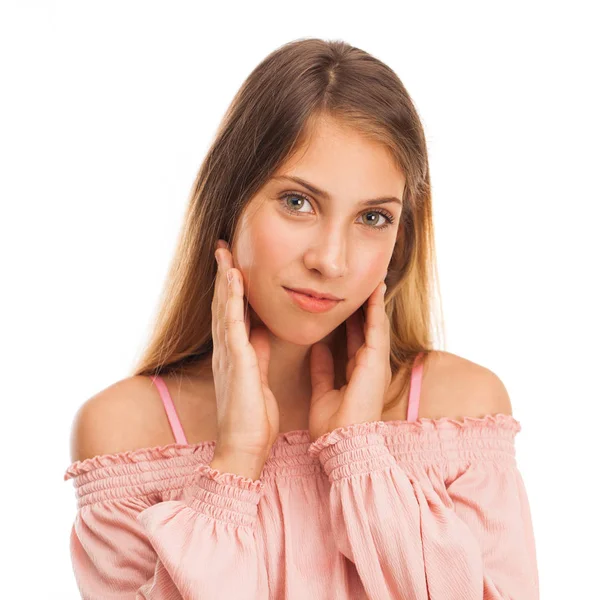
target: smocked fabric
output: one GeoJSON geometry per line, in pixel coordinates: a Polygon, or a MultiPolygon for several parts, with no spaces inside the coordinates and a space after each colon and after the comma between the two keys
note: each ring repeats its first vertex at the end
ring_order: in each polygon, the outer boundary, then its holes
{"type": "Polygon", "coordinates": [[[459,420],[448,418],[363,423],[337,429],[311,442],[308,430],[300,430],[279,434],[258,481],[210,468],[215,441],[190,445],[177,443],[94,457],[71,464],[63,478],[73,481],[78,506],[70,537],[72,564],[81,596],[88,600],[138,599],[335,600],[378,599],[429,600],[538,600],[539,589],[532,521],[525,487],[516,462],[514,440],[522,425],[511,415],[497,414],[459,420]]]}

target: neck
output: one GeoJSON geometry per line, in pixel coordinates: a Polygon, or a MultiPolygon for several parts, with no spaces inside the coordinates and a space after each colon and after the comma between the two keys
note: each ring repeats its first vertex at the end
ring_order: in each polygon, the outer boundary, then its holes
{"type": "MultiPolygon", "coordinates": [[[[310,370],[310,357],[312,345],[304,346],[291,343],[281,339],[270,333],[270,355],[268,381],[271,389],[280,406],[295,410],[308,410],[312,393],[312,386],[310,370]]],[[[341,325],[320,341],[328,345],[334,360],[335,383],[338,388],[344,383],[339,381],[345,378],[345,360],[346,356],[345,347],[345,327],[341,325]]],[[[261,324],[253,310],[251,310],[251,325],[261,324]]]]}
{"type": "MultiPolygon", "coordinates": [[[[308,414],[312,392],[312,385],[310,371],[310,358],[311,346],[302,346],[282,340],[270,333],[270,354],[268,380],[270,388],[283,412],[289,415],[297,415],[308,414]]],[[[334,360],[334,384],[337,390],[345,384],[345,373],[347,360],[345,326],[341,325],[320,341],[326,343],[330,349],[334,360]]],[[[214,383],[212,369],[212,354],[202,358],[199,363],[188,370],[191,377],[207,384],[214,390],[214,383]]],[[[251,327],[263,324],[251,308],[251,327]]]]}

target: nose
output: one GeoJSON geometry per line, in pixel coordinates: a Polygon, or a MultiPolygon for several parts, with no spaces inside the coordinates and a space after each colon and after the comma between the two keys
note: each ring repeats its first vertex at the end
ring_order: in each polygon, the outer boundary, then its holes
{"type": "Polygon", "coordinates": [[[335,279],[341,277],[346,273],[347,267],[347,243],[343,234],[337,229],[332,228],[327,231],[319,234],[318,238],[310,247],[306,252],[304,256],[304,261],[307,268],[316,270],[320,272],[324,279],[335,279]]]}

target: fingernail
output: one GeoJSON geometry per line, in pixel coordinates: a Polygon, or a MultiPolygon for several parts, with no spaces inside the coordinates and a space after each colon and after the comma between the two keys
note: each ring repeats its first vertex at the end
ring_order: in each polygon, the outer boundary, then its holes
{"type": "Polygon", "coordinates": [[[382,290],[382,295],[384,295],[387,289],[387,286],[384,282],[382,290]]]}

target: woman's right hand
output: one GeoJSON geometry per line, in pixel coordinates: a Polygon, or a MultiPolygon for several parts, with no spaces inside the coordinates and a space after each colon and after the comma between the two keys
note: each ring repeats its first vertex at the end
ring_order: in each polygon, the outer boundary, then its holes
{"type": "Polygon", "coordinates": [[[259,474],[279,431],[279,407],[268,383],[268,369],[270,357],[269,331],[264,327],[254,327],[251,332],[249,314],[244,314],[244,295],[243,278],[241,272],[233,266],[233,258],[225,241],[219,240],[215,254],[218,265],[212,305],[212,336],[213,342],[212,365],[216,396],[218,432],[214,459],[212,465],[216,468],[233,464],[248,465],[248,473],[259,474]],[[228,271],[233,277],[230,284],[227,278],[228,271]],[[251,464],[261,466],[257,470],[251,464]]]}

